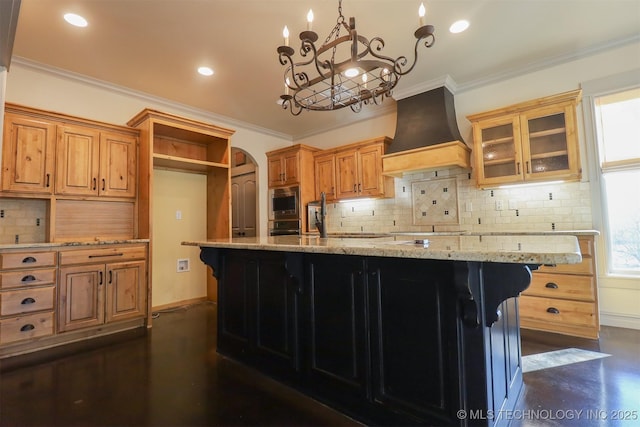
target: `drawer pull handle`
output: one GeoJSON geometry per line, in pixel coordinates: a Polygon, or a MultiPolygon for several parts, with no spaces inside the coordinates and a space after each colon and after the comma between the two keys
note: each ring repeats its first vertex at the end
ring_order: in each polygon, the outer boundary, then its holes
{"type": "Polygon", "coordinates": [[[556,264],[543,264],[544,267],[556,267],[556,264]]]}
{"type": "Polygon", "coordinates": [[[115,254],[111,254],[93,255],[89,255],[88,258],[96,258],[107,257],[118,256],[122,256],[125,254],[123,253],[113,253],[115,254]]]}
{"type": "Polygon", "coordinates": [[[552,282],[550,282],[546,284],[545,287],[551,289],[557,289],[559,288],[557,284],[552,282]]]}
{"type": "Polygon", "coordinates": [[[35,276],[31,275],[27,275],[22,278],[21,282],[29,282],[36,281],[36,280],[35,276]]]}
{"type": "Polygon", "coordinates": [[[36,301],[36,300],[30,297],[28,298],[24,298],[26,299],[22,300],[21,304],[24,305],[34,304],[36,301]]]}
{"type": "Polygon", "coordinates": [[[553,307],[548,307],[546,311],[551,314],[560,314],[560,312],[557,308],[553,307]]]}
{"type": "Polygon", "coordinates": [[[30,331],[36,328],[35,327],[33,324],[27,324],[23,326],[20,329],[21,332],[25,332],[30,331]]]}
{"type": "Polygon", "coordinates": [[[33,263],[37,262],[36,258],[35,258],[31,256],[27,256],[29,257],[25,257],[22,261],[22,263],[33,263]]]}

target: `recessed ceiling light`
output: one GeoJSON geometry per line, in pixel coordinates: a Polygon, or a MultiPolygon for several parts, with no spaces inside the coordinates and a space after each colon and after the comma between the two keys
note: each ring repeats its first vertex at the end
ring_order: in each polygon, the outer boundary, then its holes
{"type": "Polygon", "coordinates": [[[65,21],[72,25],[79,27],[86,27],[88,24],[87,20],[83,17],[79,15],[72,13],[66,13],[64,16],[65,21]]]}
{"type": "Polygon", "coordinates": [[[470,24],[469,21],[465,20],[458,20],[451,25],[449,29],[450,32],[455,34],[456,33],[460,33],[464,31],[468,28],[470,24]]]}
{"type": "Polygon", "coordinates": [[[198,73],[199,73],[204,76],[210,76],[214,74],[214,72],[211,68],[203,66],[198,68],[198,73]]]}

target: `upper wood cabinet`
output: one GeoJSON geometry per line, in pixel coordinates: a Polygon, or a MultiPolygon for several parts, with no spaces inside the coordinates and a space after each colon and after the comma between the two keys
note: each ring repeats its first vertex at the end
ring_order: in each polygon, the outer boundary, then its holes
{"type": "Polygon", "coordinates": [[[105,132],[100,132],[94,129],[67,125],[58,126],[56,193],[67,195],[75,195],[125,197],[135,197],[136,184],[136,138],[128,135],[105,132]]]}
{"type": "Polygon", "coordinates": [[[391,143],[391,138],[383,137],[339,147],[322,153],[315,156],[316,190],[316,197],[319,198],[320,192],[324,191],[328,200],[334,200],[364,197],[393,197],[394,193],[393,178],[382,175],[382,157],[385,152],[387,145],[391,143]]]}
{"type": "Polygon", "coordinates": [[[336,197],[336,156],[334,152],[325,153],[324,152],[314,155],[315,185],[315,194],[317,199],[320,199],[321,193],[325,193],[326,200],[334,200],[336,197]]]}
{"type": "MultiPolygon", "coordinates": [[[[305,175],[309,175],[304,171],[313,170],[313,153],[319,151],[314,148],[298,144],[298,145],[277,150],[266,153],[268,161],[268,187],[273,187],[297,185],[305,180],[305,175]]],[[[313,174],[310,178],[313,179],[313,174]]]]}
{"type": "Polygon", "coordinates": [[[132,199],[136,197],[137,155],[137,130],[123,127],[7,103],[5,107],[5,125],[2,158],[2,190],[12,192],[55,194],[66,196],[103,196],[132,199]]]}
{"type": "Polygon", "coordinates": [[[53,194],[53,183],[55,167],[55,144],[56,126],[50,122],[36,118],[25,117],[18,114],[6,113],[4,123],[4,140],[2,148],[2,191],[9,191],[53,194]]]}
{"type": "Polygon", "coordinates": [[[553,180],[579,180],[581,176],[577,131],[576,107],[581,97],[581,89],[523,103],[487,112],[468,116],[473,126],[475,166],[477,185],[482,188],[511,183],[530,182],[553,180]]]}

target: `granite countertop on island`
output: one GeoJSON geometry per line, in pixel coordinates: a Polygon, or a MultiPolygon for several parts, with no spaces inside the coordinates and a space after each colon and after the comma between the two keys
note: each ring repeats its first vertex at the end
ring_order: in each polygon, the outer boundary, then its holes
{"type": "Polygon", "coordinates": [[[487,234],[429,235],[427,239],[415,240],[413,236],[397,235],[390,237],[368,238],[345,238],[335,237],[323,238],[308,235],[294,236],[247,237],[198,241],[183,241],[182,245],[215,248],[221,248],[333,254],[405,258],[532,264],[570,264],[579,263],[582,259],[576,235],[555,235],[505,234],[485,233],[487,234]]]}

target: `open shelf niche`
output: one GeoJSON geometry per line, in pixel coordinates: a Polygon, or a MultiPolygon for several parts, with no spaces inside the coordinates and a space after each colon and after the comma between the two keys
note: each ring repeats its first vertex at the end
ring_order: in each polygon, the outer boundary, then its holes
{"type": "MultiPolygon", "coordinates": [[[[230,156],[230,139],[235,131],[210,124],[146,108],[130,120],[127,124],[140,130],[138,229],[140,237],[150,239],[150,252],[153,252],[152,230],[153,208],[153,169],[165,169],[190,173],[206,174],[207,178],[207,207],[206,218],[208,239],[231,237],[230,156]]],[[[209,275],[207,287],[208,299],[216,299],[216,283],[213,277],[209,275]]]]}

